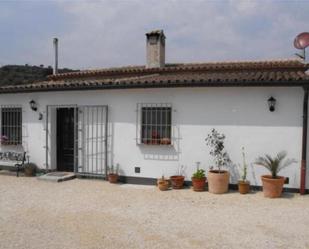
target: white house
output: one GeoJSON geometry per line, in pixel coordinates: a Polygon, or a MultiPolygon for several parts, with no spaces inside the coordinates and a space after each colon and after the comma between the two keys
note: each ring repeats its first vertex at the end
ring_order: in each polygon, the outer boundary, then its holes
{"type": "Polygon", "coordinates": [[[214,163],[204,140],[213,127],[226,135],[226,148],[234,165],[230,168],[231,176],[231,183],[237,183],[239,175],[237,166],[242,163],[241,147],[245,147],[247,160],[249,164],[248,177],[252,185],[261,186],[260,177],[266,170],[252,164],[257,157],[266,153],[273,154],[283,150],[288,151],[288,157],[294,158],[299,162],[283,170],[280,174],[289,177],[289,183],[284,186],[292,191],[309,190],[309,174],[306,170],[307,132],[307,109],[309,77],[306,73],[309,65],[297,60],[283,60],[186,64],[165,64],[165,37],[162,31],[154,31],[147,34],[147,66],[134,66],[93,70],[51,75],[47,81],[25,85],[0,87],[1,123],[1,135],[9,137],[7,141],[1,145],[1,151],[26,151],[31,161],[43,170],[72,171],[79,175],[105,176],[107,166],[119,164],[121,175],[126,182],[153,183],[157,177],[174,175],[183,164],[186,180],[190,180],[192,174],[196,168],[196,162],[201,162],[201,167],[207,170],[214,163]],[[271,96],[275,99],[275,109],[270,111],[268,101],[271,96]]]}

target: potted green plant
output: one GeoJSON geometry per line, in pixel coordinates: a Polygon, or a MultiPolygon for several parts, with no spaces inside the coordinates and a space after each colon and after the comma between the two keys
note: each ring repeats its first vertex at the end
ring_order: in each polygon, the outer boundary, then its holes
{"type": "Polygon", "coordinates": [[[168,190],[169,186],[169,180],[164,177],[164,175],[162,175],[162,177],[157,180],[157,184],[158,188],[162,191],[164,191],[168,190]]]}
{"type": "Polygon", "coordinates": [[[118,178],[119,164],[117,164],[115,168],[114,165],[110,165],[112,166],[108,168],[108,181],[111,183],[116,183],[118,182],[118,178]]]}
{"type": "Polygon", "coordinates": [[[241,170],[242,171],[241,178],[238,182],[238,189],[240,194],[247,194],[250,190],[250,183],[247,179],[247,170],[248,166],[246,162],[245,156],[245,152],[244,147],[242,147],[242,151],[243,163],[241,170]]]}
{"type": "Polygon", "coordinates": [[[185,177],[183,175],[184,168],[182,165],[178,170],[178,174],[176,175],[171,176],[170,178],[173,190],[174,189],[179,189],[183,188],[184,180],[185,177]]]}
{"type": "Polygon", "coordinates": [[[210,193],[218,194],[222,194],[228,192],[229,179],[230,175],[229,171],[221,169],[224,167],[227,167],[231,163],[228,153],[225,151],[224,146],[225,135],[220,133],[214,129],[210,132],[205,140],[207,145],[210,147],[210,154],[214,159],[215,164],[217,169],[210,168],[207,175],[208,183],[208,189],[210,193]]]}
{"type": "Polygon", "coordinates": [[[197,168],[193,175],[191,179],[192,179],[193,190],[196,191],[204,191],[205,189],[206,181],[205,170],[199,168],[199,162],[197,162],[197,168]]]}
{"type": "Polygon", "coordinates": [[[267,154],[263,157],[263,156],[258,157],[255,162],[256,165],[265,167],[266,169],[270,171],[271,175],[262,175],[261,177],[263,188],[263,192],[265,197],[274,198],[280,197],[282,193],[283,187],[285,181],[285,177],[281,176],[278,176],[278,173],[283,169],[287,167],[293,163],[297,163],[295,159],[285,159],[287,155],[288,154],[284,151],[280,151],[275,157],[273,157],[267,154]]]}

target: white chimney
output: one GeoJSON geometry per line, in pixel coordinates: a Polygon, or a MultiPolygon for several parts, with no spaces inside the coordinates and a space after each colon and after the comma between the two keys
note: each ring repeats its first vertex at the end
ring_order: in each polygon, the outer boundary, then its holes
{"type": "Polygon", "coordinates": [[[53,40],[54,50],[54,56],[55,54],[54,63],[53,73],[55,76],[58,72],[58,38],[54,38],[53,40]]]}
{"type": "Polygon", "coordinates": [[[146,68],[157,68],[164,67],[165,65],[165,36],[163,30],[156,30],[145,34],[147,38],[146,41],[146,47],[147,61],[146,68]]]}

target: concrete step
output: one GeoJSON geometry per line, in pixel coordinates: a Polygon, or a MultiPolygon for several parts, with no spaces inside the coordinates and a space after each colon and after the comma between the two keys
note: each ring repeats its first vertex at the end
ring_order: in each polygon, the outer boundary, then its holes
{"type": "Polygon", "coordinates": [[[71,172],[52,172],[45,174],[38,177],[37,178],[38,180],[42,180],[54,182],[60,182],[70,180],[75,178],[76,177],[75,173],[71,172]]]}

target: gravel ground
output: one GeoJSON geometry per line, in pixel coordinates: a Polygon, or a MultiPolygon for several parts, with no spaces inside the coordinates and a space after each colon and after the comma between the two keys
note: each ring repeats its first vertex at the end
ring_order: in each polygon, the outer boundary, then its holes
{"type": "Polygon", "coordinates": [[[251,248],[309,248],[309,196],[302,196],[289,194],[279,199],[267,199],[259,192],[242,196],[236,192],[232,192],[222,195],[212,195],[207,192],[197,193],[189,189],[162,192],[151,186],[114,185],[98,180],[89,180],[77,179],[60,183],[46,182],[31,178],[0,175],[0,248],[16,248],[20,249],[35,248],[44,249],[55,248],[135,248],[251,248]]]}

